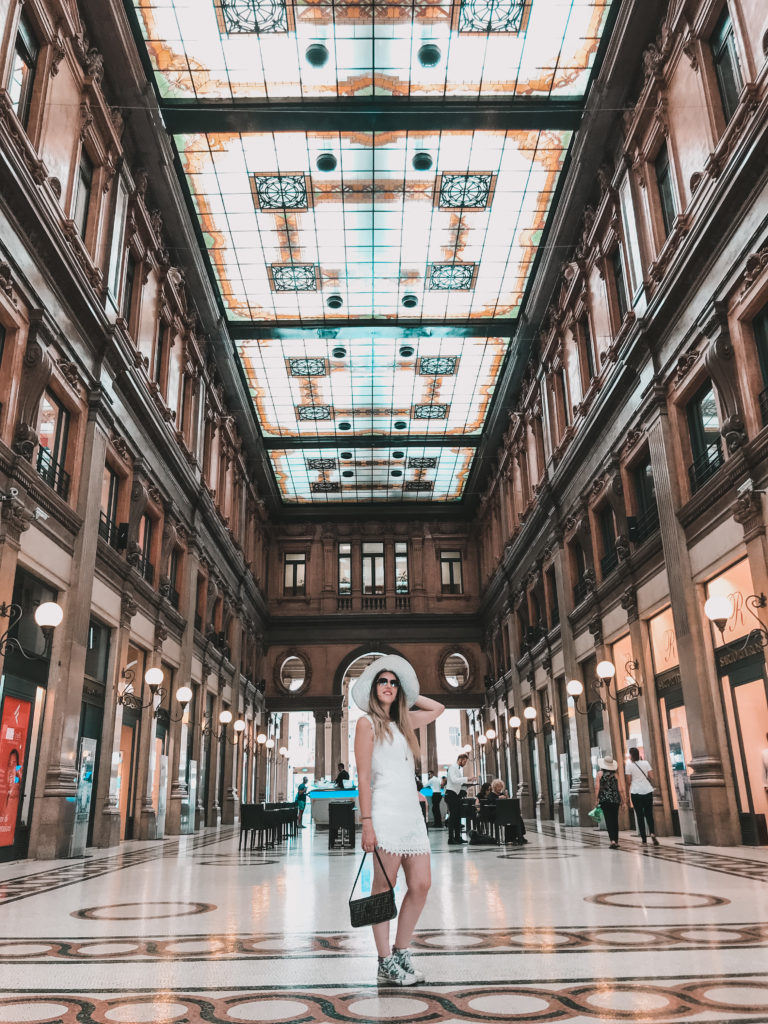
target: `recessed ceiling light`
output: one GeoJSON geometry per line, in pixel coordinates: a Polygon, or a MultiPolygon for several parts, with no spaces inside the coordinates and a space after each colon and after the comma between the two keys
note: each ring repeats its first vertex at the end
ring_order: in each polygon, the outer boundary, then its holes
{"type": "Polygon", "coordinates": [[[398,460],[404,458],[404,452],[397,450],[392,453],[392,458],[398,460]]]}
{"type": "Polygon", "coordinates": [[[402,470],[398,469],[396,469],[391,471],[391,476],[394,477],[401,477],[403,474],[402,470]]]}
{"type": "Polygon", "coordinates": [[[305,56],[307,63],[314,67],[321,67],[325,65],[329,58],[329,52],[326,46],[321,43],[313,43],[305,50],[305,56]]]}
{"type": "Polygon", "coordinates": [[[407,308],[415,308],[418,304],[418,300],[417,296],[411,293],[408,293],[403,296],[402,305],[407,308]]]}
{"type": "Polygon", "coordinates": [[[425,43],[420,48],[417,55],[418,59],[422,66],[427,67],[434,67],[440,62],[441,56],[441,50],[435,43],[425,43]]]}
{"type": "Polygon", "coordinates": [[[409,345],[404,345],[399,348],[399,353],[402,358],[407,359],[411,358],[414,354],[414,348],[409,345]]]}
{"type": "Polygon", "coordinates": [[[346,357],[347,352],[345,348],[341,346],[337,346],[332,350],[332,354],[334,358],[338,359],[342,359],[346,357]]]}
{"type": "Polygon", "coordinates": [[[427,152],[417,152],[412,159],[412,167],[418,171],[428,171],[433,165],[433,157],[427,152]]]}
{"type": "Polygon", "coordinates": [[[327,306],[332,309],[340,309],[343,305],[343,300],[341,296],[337,294],[333,294],[328,297],[327,302],[327,306]]]}
{"type": "Polygon", "coordinates": [[[341,421],[338,425],[338,429],[342,431],[349,431],[351,428],[351,423],[347,421],[341,421]]]}
{"type": "Polygon", "coordinates": [[[316,166],[318,170],[324,173],[329,173],[335,170],[338,162],[336,156],[332,153],[326,152],[319,155],[316,160],[316,166]]]}
{"type": "Polygon", "coordinates": [[[347,451],[343,451],[340,456],[342,460],[350,460],[354,457],[353,456],[352,452],[347,451]]]}
{"type": "Polygon", "coordinates": [[[394,422],[394,428],[397,430],[403,430],[407,429],[407,421],[399,420],[394,422]]]}

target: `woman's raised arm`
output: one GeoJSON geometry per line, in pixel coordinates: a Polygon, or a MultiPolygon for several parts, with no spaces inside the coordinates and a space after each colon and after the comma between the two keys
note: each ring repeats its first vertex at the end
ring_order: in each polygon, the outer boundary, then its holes
{"type": "Polygon", "coordinates": [[[445,706],[438,702],[423,695],[419,695],[415,702],[411,711],[409,712],[411,724],[414,729],[424,727],[437,719],[445,711],[445,706]]]}

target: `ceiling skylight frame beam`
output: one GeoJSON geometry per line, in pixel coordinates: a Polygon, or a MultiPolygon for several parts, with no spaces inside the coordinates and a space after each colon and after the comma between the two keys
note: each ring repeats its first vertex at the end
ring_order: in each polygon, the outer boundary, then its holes
{"type": "Polygon", "coordinates": [[[266,451],[325,449],[366,448],[401,448],[405,450],[409,448],[479,448],[482,442],[482,434],[474,435],[457,434],[451,435],[433,435],[388,433],[379,435],[357,434],[341,437],[334,435],[319,437],[278,437],[262,439],[263,446],[266,451]]]}
{"type": "Polygon", "coordinates": [[[292,339],[301,340],[310,337],[342,341],[358,338],[362,329],[370,337],[404,340],[437,335],[448,338],[485,337],[497,337],[512,340],[516,330],[517,318],[444,321],[431,319],[404,319],[396,322],[373,319],[351,318],[346,320],[257,322],[251,323],[227,320],[230,335],[233,340],[292,339]]]}

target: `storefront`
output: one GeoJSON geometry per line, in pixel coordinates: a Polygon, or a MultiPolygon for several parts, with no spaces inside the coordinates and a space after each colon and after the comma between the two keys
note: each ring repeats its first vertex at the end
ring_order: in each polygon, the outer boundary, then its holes
{"type": "Polygon", "coordinates": [[[121,838],[128,839],[137,838],[138,830],[134,817],[136,798],[142,708],[141,691],[146,665],[146,652],[130,644],[128,650],[128,662],[123,671],[132,680],[133,692],[124,692],[122,699],[122,717],[118,750],[115,755],[118,798],[121,822],[121,838]]]}
{"type": "Polygon", "coordinates": [[[733,611],[722,632],[713,625],[712,630],[724,717],[726,723],[730,758],[736,791],[743,843],[768,845],[768,791],[765,774],[768,769],[768,685],[763,647],[760,635],[750,635],[759,623],[750,610],[748,599],[754,592],[748,562],[745,558],[706,584],[707,597],[728,597],[733,611]]]}
{"type": "MultiPolygon", "coordinates": [[[[671,743],[675,750],[681,749],[683,756],[673,761],[671,755],[669,777],[672,781],[669,794],[672,808],[673,828],[676,835],[680,835],[679,811],[680,800],[685,798],[685,780],[676,778],[681,774],[690,775],[691,752],[686,713],[678,661],[678,655],[672,610],[669,606],[649,620],[649,632],[654,671],[654,685],[659,707],[659,717],[664,748],[669,752],[671,743]],[[674,784],[676,779],[680,784],[674,784]]],[[[658,772],[658,780],[664,779],[664,773],[658,772]]]]}
{"type": "Polygon", "coordinates": [[[30,657],[26,658],[17,651],[9,649],[6,655],[0,680],[0,862],[27,857],[41,729],[50,663],[48,648],[44,635],[34,620],[34,611],[40,603],[57,600],[57,593],[40,580],[19,568],[14,581],[13,602],[21,608],[21,619],[11,627],[11,635],[16,637],[30,657]]]}

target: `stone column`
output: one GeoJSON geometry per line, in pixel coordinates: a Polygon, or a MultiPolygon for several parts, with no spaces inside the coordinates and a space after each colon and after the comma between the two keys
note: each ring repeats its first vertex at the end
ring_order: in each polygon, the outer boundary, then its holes
{"type": "Polygon", "coordinates": [[[219,716],[223,708],[221,693],[222,686],[220,675],[217,680],[216,696],[213,704],[212,719],[208,724],[211,730],[210,743],[210,763],[207,767],[208,783],[208,797],[206,811],[206,827],[217,826],[220,822],[221,809],[218,801],[219,775],[223,767],[220,763],[220,749],[219,740],[215,737],[221,727],[219,720],[219,716]]]}
{"type": "Polygon", "coordinates": [[[414,535],[409,542],[409,565],[411,600],[411,607],[413,612],[417,613],[425,611],[426,594],[425,585],[425,561],[424,540],[421,535],[414,535]]]}
{"type": "MultiPolygon", "coordinates": [[[[165,831],[167,835],[178,835],[181,830],[181,807],[188,795],[187,761],[188,739],[187,731],[193,724],[175,720],[182,712],[176,701],[175,692],[170,695],[171,722],[170,733],[171,767],[170,778],[170,793],[167,805],[165,831]]],[[[194,641],[194,625],[197,591],[197,578],[199,565],[198,554],[194,539],[190,536],[185,561],[185,590],[182,607],[187,617],[181,643],[181,655],[177,678],[177,687],[192,686],[191,678],[194,641]]]]}
{"type": "Polygon", "coordinates": [[[65,613],[63,623],[54,634],[50,673],[41,733],[35,804],[31,827],[29,855],[40,859],[55,859],[67,856],[73,828],[77,780],[78,746],[83,683],[97,549],[101,487],[106,454],[108,426],[102,417],[104,393],[99,386],[89,393],[88,417],[85,427],[77,506],[82,525],[75,539],[72,561],[73,571],[69,591],[60,599],[65,613]]]}
{"type": "Polygon", "coordinates": [[[430,772],[439,772],[436,732],[436,722],[431,722],[426,729],[426,740],[427,770],[430,772]]]}
{"type": "Polygon", "coordinates": [[[205,753],[205,738],[203,734],[203,724],[206,706],[207,682],[210,669],[208,663],[203,662],[201,668],[201,681],[196,690],[193,720],[191,724],[192,732],[192,759],[197,763],[197,789],[194,812],[195,818],[195,831],[203,827],[205,816],[204,794],[203,787],[203,773],[205,753]]]}
{"type": "Polygon", "coordinates": [[[727,786],[723,768],[723,756],[718,729],[719,716],[713,696],[717,682],[704,640],[701,603],[694,584],[685,532],[676,514],[677,500],[675,470],[671,464],[675,447],[664,400],[660,397],[654,410],[654,418],[648,430],[650,455],[658,506],[662,542],[678,650],[681,682],[691,745],[692,792],[699,842],[708,845],[739,845],[742,839],[732,784],[727,786]]]}
{"type": "Polygon", "coordinates": [[[233,703],[230,709],[234,720],[225,727],[224,762],[221,768],[224,775],[224,801],[221,810],[221,824],[226,825],[234,824],[237,819],[237,812],[239,800],[239,787],[236,777],[236,745],[233,741],[236,737],[233,726],[234,721],[238,716],[237,709],[238,705],[237,686],[233,680],[232,686],[233,694],[233,703]]]}
{"type": "MultiPolygon", "coordinates": [[[[143,840],[153,840],[158,838],[156,831],[156,810],[153,804],[153,787],[156,768],[156,727],[155,710],[153,703],[149,703],[150,691],[142,680],[140,694],[142,702],[149,705],[142,709],[139,748],[139,765],[137,777],[137,801],[135,819],[138,823],[138,835],[134,837],[143,840]]],[[[158,640],[156,635],[155,646],[150,656],[146,659],[145,672],[151,667],[161,667],[161,658],[162,640],[158,640]]]]}
{"type": "Polygon", "coordinates": [[[331,723],[331,759],[330,774],[335,777],[338,771],[337,766],[341,761],[341,731],[342,711],[333,711],[330,713],[331,723]]]}
{"type": "Polygon", "coordinates": [[[314,768],[315,782],[318,782],[326,773],[325,744],[325,727],[326,711],[315,711],[314,715],[316,726],[315,757],[315,764],[314,768]]]}
{"type": "Polygon", "coordinates": [[[533,694],[533,705],[537,711],[537,717],[533,724],[538,734],[536,738],[536,749],[540,784],[537,802],[537,816],[542,820],[551,820],[554,816],[552,795],[549,783],[548,764],[549,718],[545,711],[549,705],[548,691],[544,689],[536,689],[533,694]]]}

